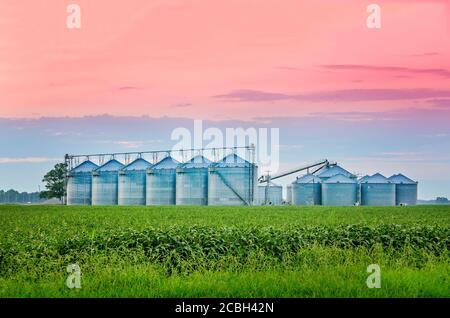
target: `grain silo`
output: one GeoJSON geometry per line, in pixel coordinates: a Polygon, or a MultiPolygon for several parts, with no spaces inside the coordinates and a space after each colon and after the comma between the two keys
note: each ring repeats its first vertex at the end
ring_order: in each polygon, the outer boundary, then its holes
{"type": "Polygon", "coordinates": [[[208,201],[208,168],[212,162],[204,157],[199,155],[184,163],[176,169],[176,205],[207,205],[208,201]]]}
{"type": "Polygon", "coordinates": [[[340,174],[348,178],[352,179],[356,179],[356,176],[338,165],[332,165],[334,166],[330,166],[327,168],[319,170],[316,174],[317,176],[323,180],[326,180],[336,175],[340,174]]]}
{"type": "Polygon", "coordinates": [[[274,183],[270,182],[269,186],[265,185],[259,185],[257,188],[257,205],[281,205],[283,201],[282,194],[282,186],[278,185],[274,183]]]}
{"type": "Polygon", "coordinates": [[[292,204],[292,184],[291,186],[290,184],[286,186],[286,201],[285,199],[286,204],[292,204]]]}
{"type": "Polygon", "coordinates": [[[112,159],[100,167],[93,171],[92,176],[92,205],[118,205],[118,171],[124,167],[124,165],[118,161],[114,159],[112,159]]]}
{"type": "Polygon", "coordinates": [[[67,205],[91,205],[92,187],[92,171],[99,167],[96,164],[89,160],[83,162],[71,170],[67,175],[67,205]]]}
{"type": "Polygon", "coordinates": [[[417,203],[418,182],[416,182],[405,176],[401,174],[396,174],[387,179],[391,182],[395,184],[396,194],[396,205],[416,205],[417,203]]]}
{"type": "Polygon", "coordinates": [[[152,166],[149,162],[141,158],[138,158],[120,170],[118,179],[119,183],[118,192],[118,205],[146,205],[146,170],[152,166]]]}
{"type": "Polygon", "coordinates": [[[292,182],[292,205],[321,205],[321,184],[322,180],[318,177],[312,174],[307,174],[297,179],[293,184],[292,182]]]}
{"type": "Polygon", "coordinates": [[[358,198],[357,193],[358,188],[357,181],[354,179],[349,178],[341,174],[338,174],[322,182],[322,205],[331,206],[351,206],[356,204],[358,198]]]}
{"type": "Polygon", "coordinates": [[[146,205],[175,205],[176,201],[176,169],[180,164],[179,162],[170,156],[168,156],[157,163],[147,170],[146,191],[146,205]]]}
{"type": "Polygon", "coordinates": [[[376,206],[395,206],[395,184],[391,183],[387,178],[380,174],[377,173],[372,176],[366,179],[360,183],[361,191],[361,205],[376,206]]]}
{"type": "Polygon", "coordinates": [[[255,187],[257,180],[257,167],[253,164],[235,154],[230,154],[219,161],[211,164],[208,170],[208,205],[230,205],[234,206],[243,205],[254,205],[255,187]]]}

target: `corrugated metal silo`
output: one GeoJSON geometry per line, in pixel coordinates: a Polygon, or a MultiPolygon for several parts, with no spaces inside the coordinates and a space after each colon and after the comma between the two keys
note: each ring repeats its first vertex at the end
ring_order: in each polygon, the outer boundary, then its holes
{"type": "Polygon", "coordinates": [[[391,183],[387,178],[380,174],[377,173],[360,183],[361,189],[361,205],[378,206],[395,206],[395,184],[391,183]]]}
{"type": "Polygon", "coordinates": [[[266,185],[259,185],[257,188],[257,205],[281,205],[283,200],[282,195],[282,186],[276,184],[271,182],[268,189],[266,185]],[[266,190],[267,192],[267,201],[266,198],[266,190]]]}
{"type": "Polygon", "coordinates": [[[95,170],[92,174],[92,205],[118,205],[118,171],[124,167],[124,165],[118,161],[114,159],[112,159],[100,167],[95,170]]]}
{"type": "Polygon", "coordinates": [[[401,174],[396,174],[387,179],[391,182],[395,184],[396,192],[396,205],[416,205],[417,203],[418,182],[416,182],[405,176],[401,174]]]}
{"type": "Polygon", "coordinates": [[[286,203],[288,204],[292,204],[292,187],[291,185],[287,185],[286,188],[286,203]]]}
{"type": "Polygon", "coordinates": [[[176,169],[181,163],[169,156],[168,156],[157,163],[147,170],[146,193],[146,205],[175,205],[176,201],[176,169]]]}
{"type": "Polygon", "coordinates": [[[193,158],[176,169],[176,205],[207,205],[208,201],[208,168],[212,162],[204,157],[199,155],[193,158]]]}
{"type": "Polygon", "coordinates": [[[341,174],[338,174],[322,182],[322,205],[331,206],[351,206],[356,204],[357,200],[357,192],[358,187],[356,179],[351,179],[341,174]]]}
{"type": "Polygon", "coordinates": [[[356,179],[357,177],[353,174],[338,165],[332,165],[334,166],[329,166],[328,168],[319,170],[316,174],[317,176],[323,180],[326,180],[336,175],[340,174],[348,178],[352,179],[356,179]]]}
{"type": "Polygon", "coordinates": [[[230,154],[219,161],[211,164],[208,170],[208,205],[230,205],[234,206],[241,205],[252,205],[254,200],[255,192],[255,187],[257,180],[257,167],[246,160],[234,154],[230,154]]]}
{"type": "Polygon", "coordinates": [[[138,158],[120,170],[118,179],[119,183],[118,192],[118,205],[146,205],[146,170],[152,166],[149,162],[141,158],[138,158]]]}
{"type": "Polygon", "coordinates": [[[322,180],[318,177],[311,174],[307,174],[297,179],[293,184],[292,182],[292,205],[321,205],[321,184],[322,180]]]}
{"type": "Polygon", "coordinates": [[[92,171],[99,167],[91,161],[87,160],[80,164],[69,172],[67,176],[67,205],[91,205],[92,191],[92,171]]]}

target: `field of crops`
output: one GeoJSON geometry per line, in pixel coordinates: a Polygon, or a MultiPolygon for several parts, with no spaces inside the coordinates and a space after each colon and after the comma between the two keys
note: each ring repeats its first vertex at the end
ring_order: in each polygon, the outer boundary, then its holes
{"type": "Polygon", "coordinates": [[[0,206],[0,297],[434,297],[450,297],[450,206],[382,207],[126,207],[0,206]],[[66,287],[67,265],[77,263],[82,272],[81,289],[66,287]],[[378,264],[381,269],[381,288],[368,288],[366,282],[368,276],[367,267],[371,264],[378,264]]]}

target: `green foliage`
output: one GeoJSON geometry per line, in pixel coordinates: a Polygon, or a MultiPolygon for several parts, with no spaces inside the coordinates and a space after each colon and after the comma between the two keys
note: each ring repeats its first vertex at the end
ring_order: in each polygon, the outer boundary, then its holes
{"type": "Polygon", "coordinates": [[[322,207],[78,207],[55,206],[2,206],[0,210],[0,296],[9,297],[25,296],[166,297],[206,297],[210,296],[231,297],[336,297],[411,297],[448,296],[450,283],[450,206],[385,207],[350,207],[344,208],[322,207]],[[80,264],[83,275],[83,288],[77,292],[65,287],[66,266],[72,263],[80,264]],[[380,264],[383,272],[383,289],[377,291],[366,289],[367,266],[373,263],[380,264]]]}
{"type": "Polygon", "coordinates": [[[52,170],[46,173],[42,180],[45,184],[46,190],[40,193],[40,197],[49,199],[52,198],[57,198],[61,200],[65,197],[65,179],[67,171],[67,163],[57,163],[52,170]]]}

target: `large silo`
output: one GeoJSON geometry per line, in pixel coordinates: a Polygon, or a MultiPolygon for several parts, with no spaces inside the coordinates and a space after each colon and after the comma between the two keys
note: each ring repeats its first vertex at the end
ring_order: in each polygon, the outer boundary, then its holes
{"type": "Polygon", "coordinates": [[[418,182],[416,182],[405,176],[401,174],[396,174],[387,179],[391,182],[395,184],[396,192],[396,205],[416,205],[417,203],[418,182]]]}
{"type": "Polygon", "coordinates": [[[267,185],[259,185],[257,188],[257,205],[281,205],[283,201],[282,194],[282,186],[276,184],[271,182],[267,188],[267,185]],[[266,201],[266,197],[267,195],[267,199],[266,201]]]}
{"type": "Polygon", "coordinates": [[[124,165],[118,161],[114,159],[112,159],[100,167],[93,171],[92,176],[92,205],[118,205],[118,171],[124,167],[124,165]]]}
{"type": "Polygon", "coordinates": [[[293,184],[292,182],[292,205],[321,205],[321,184],[322,180],[318,177],[311,174],[307,174],[297,179],[293,184]]]}
{"type": "Polygon", "coordinates": [[[352,179],[356,179],[356,176],[338,165],[332,165],[334,166],[329,166],[328,168],[319,170],[316,174],[317,176],[323,180],[326,180],[336,175],[340,174],[348,178],[352,179]]]}
{"type": "Polygon", "coordinates": [[[349,178],[341,174],[338,174],[322,182],[322,205],[331,206],[351,206],[356,204],[357,200],[357,192],[358,188],[357,181],[354,179],[349,178]]]}
{"type": "Polygon", "coordinates": [[[176,169],[180,164],[179,162],[170,156],[168,156],[157,163],[147,170],[146,191],[146,205],[175,205],[176,201],[176,169]]]}
{"type": "Polygon", "coordinates": [[[211,164],[208,170],[208,205],[230,205],[234,206],[241,205],[251,205],[254,203],[255,195],[255,187],[257,180],[257,169],[255,165],[240,157],[235,154],[230,154],[219,161],[211,164]]]}
{"type": "Polygon", "coordinates": [[[208,168],[212,162],[204,157],[199,155],[184,163],[176,169],[176,205],[207,205],[208,201],[208,168]]]}
{"type": "Polygon", "coordinates": [[[387,178],[380,174],[377,173],[372,176],[366,179],[360,183],[361,191],[361,205],[376,206],[395,206],[395,184],[391,183],[387,178]]]}
{"type": "Polygon", "coordinates": [[[146,170],[152,166],[149,162],[141,158],[138,158],[120,170],[118,179],[119,183],[118,192],[118,205],[146,205],[146,170]]]}
{"type": "Polygon", "coordinates": [[[67,205],[90,205],[92,201],[92,171],[99,167],[91,161],[87,160],[80,164],[76,167],[71,170],[67,175],[67,205]]]}

